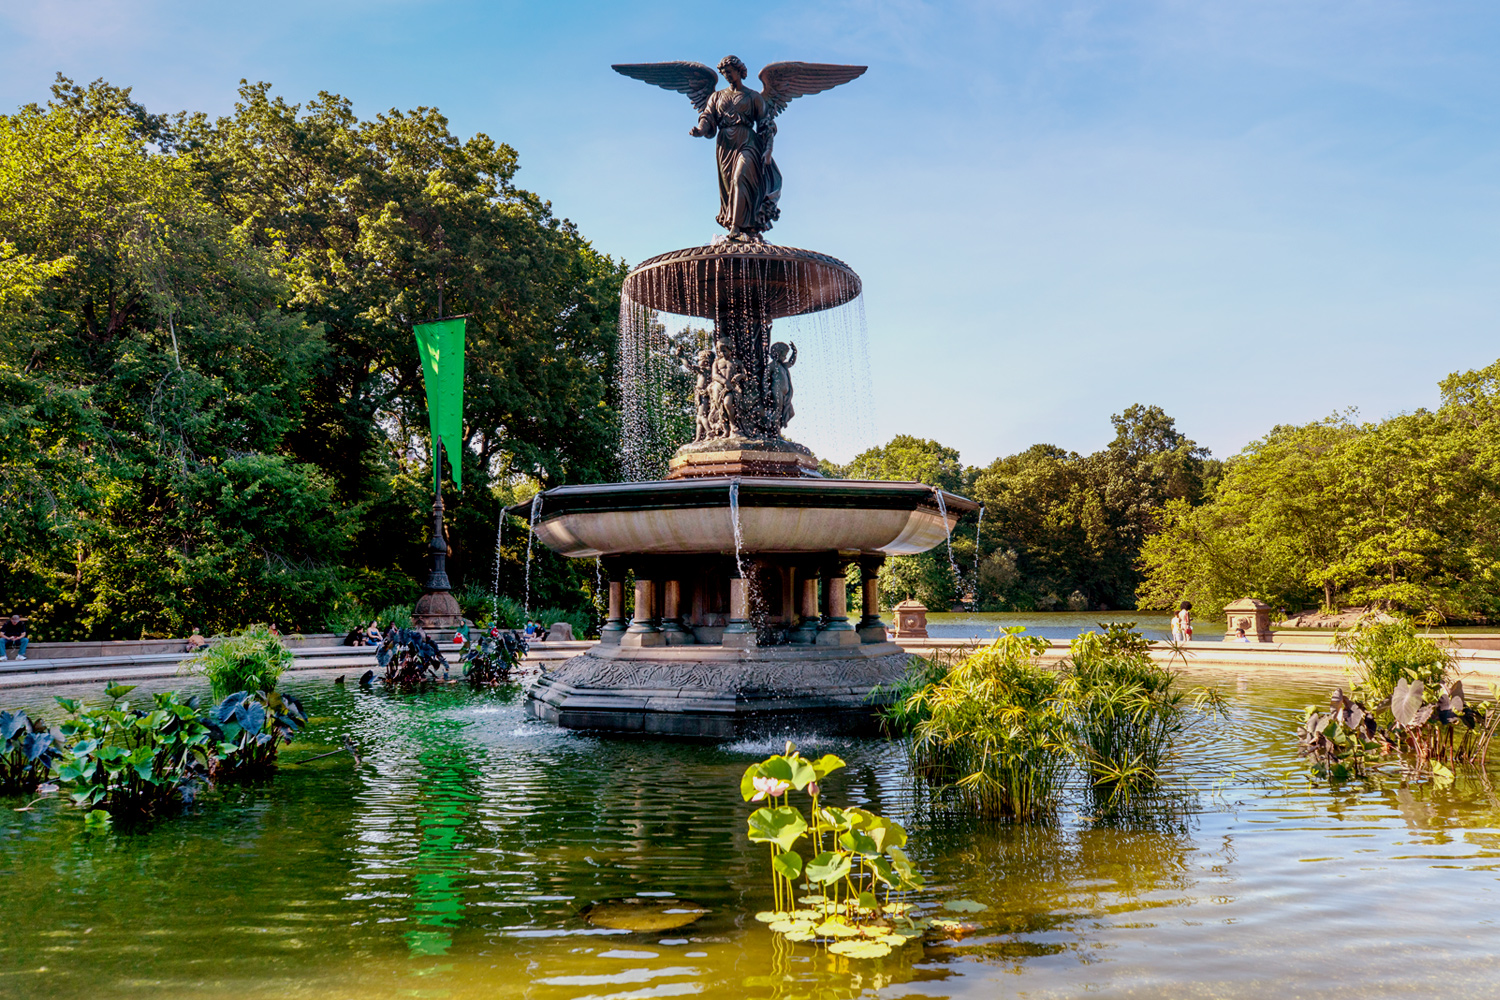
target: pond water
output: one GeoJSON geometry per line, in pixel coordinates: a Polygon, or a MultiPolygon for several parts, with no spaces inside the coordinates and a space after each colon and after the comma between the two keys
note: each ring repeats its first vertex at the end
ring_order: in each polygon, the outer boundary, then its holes
{"type": "MultiPolygon", "coordinates": [[[[713,745],[584,737],[524,719],[517,698],[446,690],[408,698],[334,686],[326,675],[289,679],[315,719],[308,739],[283,751],[284,767],[270,786],[210,794],[188,814],[137,834],[84,835],[78,813],[53,796],[26,814],[0,807],[0,991],[25,998],[459,998],[846,997],[1375,997],[1494,996],[1500,912],[1500,799],[1480,780],[1437,789],[1332,789],[1310,783],[1288,735],[1303,703],[1324,696],[1325,682],[1229,675],[1230,722],[1187,746],[1182,777],[1191,794],[1180,811],[1131,828],[1103,827],[1068,809],[1051,826],[1012,826],[944,819],[917,808],[899,743],[794,734],[806,752],[838,752],[850,766],[828,780],[830,800],[859,803],[906,822],[933,898],[969,897],[989,904],[980,933],[875,960],[850,960],[776,942],[752,914],[771,906],[763,850],[748,845],[738,783],[743,767],[781,748],[774,740],[713,745]],[[616,933],[589,926],[577,913],[588,902],[641,895],[697,902],[712,912],[680,932],[616,933]],[[301,765],[294,762],[338,745],[347,734],[366,754],[360,769],[344,754],[301,765]]],[[[6,701],[45,709],[53,691],[14,691],[6,701]]]]}
{"type": "MultiPolygon", "coordinates": [[[[934,638],[961,638],[994,639],[1003,627],[1025,626],[1028,633],[1055,640],[1067,641],[1088,630],[1099,631],[1102,622],[1135,622],[1137,630],[1150,640],[1170,639],[1170,615],[1166,614],[1131,611],[1108,611],[1104,612],[1052,612],[928,613],[928,635],[934,638]]],[[[1214,626],[1206,622],[1195,622],[1195,639],[1222,638],[1222,627],[1215,631],[1214,626]]]]}

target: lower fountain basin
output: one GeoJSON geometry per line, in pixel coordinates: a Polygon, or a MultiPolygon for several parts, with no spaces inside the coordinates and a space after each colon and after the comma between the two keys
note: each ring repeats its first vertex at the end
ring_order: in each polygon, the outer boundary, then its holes
{"type": "MultiPolygon", "coordinates": [[[[739,551],[761,553],[810,553],[836,551],[900,555],[924,552],[943,542],[961,514],[978,508],[975,502],[943,491],[941,508],[937,490],[912,482],[709,476],[680,480],[557,487],[542,494],[533,531],[552,550],[572,558],[632,554],[686,554],[735,553],[735,518],[731,508],[731,484],[738,484],[739,551]]],[[[511,513],[526,517],[532,505],[524,504],[510,508],[511,513]]]]}
{"type": "Polygon", "coordinates": [[[740,649],[706,646],[640,649],[601,645],[544,672],[528,690],[527,711],[532,717],[573,729],[719,739],[778,731],[791,724],[816,725],[820,732],[869,732],[875,728],[875,712],[891,699],[911,657],[892,642],[882,642],[849,647],[767,647],[740,649]]]}

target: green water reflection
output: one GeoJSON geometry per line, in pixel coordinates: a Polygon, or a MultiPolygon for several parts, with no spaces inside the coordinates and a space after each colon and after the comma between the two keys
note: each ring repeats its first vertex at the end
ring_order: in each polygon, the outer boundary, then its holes
{"type": "MultiPolygon", "coordinates": [[[[1358,967],[1361,996],[1428,996],[1440,980],[1447,996],[1486,996],[1495,941],[1500,813],[1492,782],[1471,778],[1440,789],[1331,790],[1309,784],[1291,746],[1289,722],[1322,688],[1250,676],[1236,686],[1231,725],[1190,745],[1182,798],[1172,808],[1108,826],[1068,809],[1049,826],[997,826],[932,814],[912,795],[899,745],[794,733],[807,750],[836,752],[851,765],[831,779],[828,793],[905,821],[936,898],[964,895],[990,904],[982,931],[874,962],[847,961],[775,940],[751,915],[769,904],[762,852],[747,844],[737,780],[746,763],[779,749],[779,740],[705,745],[584,737],[525,720],[515,697],[451,691],[401,698],[335,687],[327,677],[297,676],[290,685],[315,716],[308,740],[285,752],[287,764],[272,785],[209,795],[188,814],[138,834],[85,837],[77,812],[53,798],[29,812],[0,811],[0,988],[22,998],[613,997],[1079,996],[1347,996],[1347,968],[1358,967]],[[590,901],[664,893],[705,904],[712,912],[682,931],[652,935],[605,932],[577,916],[590,901]],[[350,737],[363,753],[361,768],[344,755],[298,764],[350,737]]],[[[45,711],[51,692],[36,690],[11,701],[45,711]]]]}

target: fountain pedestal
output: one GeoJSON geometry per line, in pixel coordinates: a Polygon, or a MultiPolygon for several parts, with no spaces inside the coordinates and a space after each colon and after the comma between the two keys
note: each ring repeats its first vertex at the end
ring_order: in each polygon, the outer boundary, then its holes
{"type": "MultiPolygon", "coordinates": [[[[695,440],[676,449],[665,480],[563,487],[547,490],[532,509],[534,537],[565,557],[601,558],[609,575],[609,611],[599,647],[545,672],[528,694],[531,714],[569,727],[721,738],[774,720],[815,716],[819,727],[869,724],[878,693],[901,679],[908,657],[890,642],[878,612],[878,571],[886,556],[923,552],[943,542],[960,515],[978,505],[917,483],[825,480],[811,451],[782,435],[791,416],[796,345],[772,341],[773,321],[843,305],[860,295],[861,280],[843,261],[815,252],[751,241],[717,243],[653,257],[627,276],[622,295],[622,355],[638,356],[637,325],[648,331],[659,311],[701,317],[713,322],[712,346],[680,358],[694,377],[695,440]],[[863,613],[857,624],[849,620],[845,570],[858,564],[863,613]],[[635,576],[634,613],[626,624],[624,579],[635,576]]],[[[633,392],[657,408],[661,399],[622,376],[622,398],[633,392]]]]}

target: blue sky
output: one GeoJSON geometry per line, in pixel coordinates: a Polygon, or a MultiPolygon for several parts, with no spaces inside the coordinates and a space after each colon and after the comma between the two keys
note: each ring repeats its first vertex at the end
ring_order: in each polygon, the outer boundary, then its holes
{"type": "Polygon", "coordinates": [[[793,103],[782,118],[776,153],[787,180],[775,240],[844,258],[864,277],[874,407],[865,442],[838,438],[842,449],[907,432],[940,439],[977,465],[1040,441],[1087,452],[1110,439],[1109,415],[1137,401],[1162,405],[1188,434],[1225,457],[1278,423],[1307,422],[1353,405],[1368,419],[1436,403],[1438,378],[1500,358],[1500,132],[1500,9],[1491,4],[1427,2],[1144,2],[552,3],[274,0],[229,5],[157,0],[25,0],[0,7],[0,106],[43,99],[54,72],[128,85],[152,109],[227,112],[240,77],[268,81],[292,101],[325,89],[347,95],[366,116],[390,107],[439,106],[460,135],[483,131],[519,149],[523,185],[545,196],[604,252],[632,261],[711,238],[716,200],[710,143],[686,136],[693,114],[684,98],[614,75],[610,62],[741,57],[753,68],[778,59],[864,63],[870,72],[850,85],[793,103]]]}

